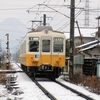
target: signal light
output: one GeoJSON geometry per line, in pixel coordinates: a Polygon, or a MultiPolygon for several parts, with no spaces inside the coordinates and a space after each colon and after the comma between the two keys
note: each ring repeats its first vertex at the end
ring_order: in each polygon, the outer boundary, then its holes
{"type": "Polygon", "coordinates": [[[5,49],[9,49],[9,42],[5,43],[7,44],[7,48],[5,49]]]}

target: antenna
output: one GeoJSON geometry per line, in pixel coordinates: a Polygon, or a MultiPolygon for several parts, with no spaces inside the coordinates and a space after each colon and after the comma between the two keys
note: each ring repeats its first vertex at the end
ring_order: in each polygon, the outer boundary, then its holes
{"type": "Polygon", "coordinates": [[[46,19],[50,20],[48,19],[52,20],[54,18],[50,17],[47,17],[45,13],[42,18],[41,16],[41,20],[43,20],[43,21],[42,25],[45,26],[50,24],[46,22],[46,19]]]}
{"type": "Polygon", "coordinates": [[[31,30],[36,30],[33,28],[33,24],[35,24],[35,27],[39,25],[38,24],[42,25],[41,24],[42,21],[36,20],[32,20],[28,22],[32,22],[31,30]]]}
{"type": "Polygon", "coordinates": [[[46,14],[44,14],[43,25],[46,26],[46,14]]]}

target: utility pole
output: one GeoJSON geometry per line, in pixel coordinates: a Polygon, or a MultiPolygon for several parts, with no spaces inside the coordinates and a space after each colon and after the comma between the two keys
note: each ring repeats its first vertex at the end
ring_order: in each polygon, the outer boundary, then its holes
{"type": "Polygon", "coordinates": [[[8,70],[9,68],[9,62],[10,64],[9,57],[9,34],[6,34],[7,38],[7,44],[6,42],[7,46],[6,50],[7,48],[6,59],[6,66],[8,70]]]}
{"type": "Polygon", "coordinates": [[[75,7],[75,0],[71,0],[71,4],[70,17],[70,60],[69,67],[70,65],[69,70],[69,77],[71,81],[73,79],[73,75],[74,63],[74,24],[75,20],[74,22],[75,18],[74,20],[75,7]]]}

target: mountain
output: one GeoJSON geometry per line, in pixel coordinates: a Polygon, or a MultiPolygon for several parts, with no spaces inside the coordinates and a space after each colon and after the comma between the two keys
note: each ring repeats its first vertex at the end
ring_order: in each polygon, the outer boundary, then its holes
{"type": "Polygon", "coordinates": [[[17,46],[21,44],[19,43],[22,39],[22,37],[24,37],[27,31],[27,27],[20,21],[18,19],[12,18],[8,18],[6,19],[0,23],[0,37],[2,48],[6,50],[6,48],[7,44],[6,46],[7,38],[6,34],[9,34],[9,40],[10,50],[11,52],[15,52],[15,50],[19,47],[17,46]]]}

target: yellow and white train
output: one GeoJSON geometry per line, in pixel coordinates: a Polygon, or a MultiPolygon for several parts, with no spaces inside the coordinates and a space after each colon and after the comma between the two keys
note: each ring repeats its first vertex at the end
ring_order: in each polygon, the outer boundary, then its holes
{"type": "Polygon", "coordinates": [[[53,30],[52,27],[48,26],[38,26],[36,29],[27,33],[23,42],[21,45],[20,50],[19,61],[21,64],[22,69],[27,73],[31,74],[34,78],[36,75],[40,75],[44,74],[49,77],[54,79],[58,77],[60,75],[61,71],[65,66],[65,46],[66,48],[65,43],[66,39],[64,33],[56,31],[53,30]]]}

